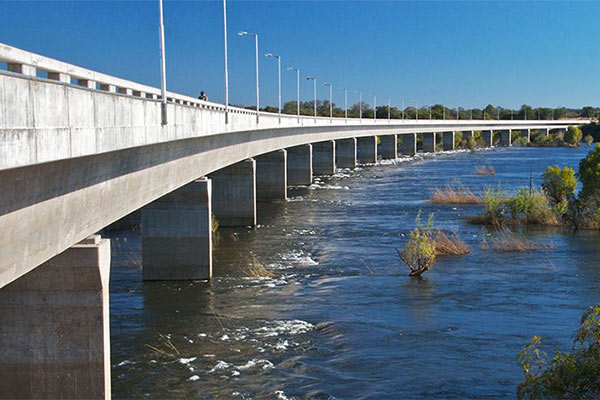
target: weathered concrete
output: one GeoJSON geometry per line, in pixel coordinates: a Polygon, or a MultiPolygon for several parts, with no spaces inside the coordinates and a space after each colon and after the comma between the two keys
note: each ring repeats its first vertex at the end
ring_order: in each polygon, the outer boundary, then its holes
{"type": "Polygon", "coordinates": [[[243,160],[276,150],[301,145],[350,137],[460,130],[543,128],[577,125],[583,121],[433,121],[367,120],[287,115],[261,112],[259,120],[254,111],[229,106],[225,123],[225,105],[207,102],[174,93],[168,93],[167,124],[161,125],[160,89],[138,84],[0,44],[0,62],[10,64],[11,73],[0,69],[0,186],[9,189],[0,191],[0,225],[3,235],[0,241],[0,288],[95,232],[191,181],[243,160]],[[49,79],[35,77],[38,70],[48,72],[49,79]]]}
{"type": "Polygon", "coordinates": [[[377,136],[368,136],[366,137],[361,137],[357,138],[357,159],[358,163],[363,164],[375,164],[377,161],[377,136]]]}
{"type": "Polygon", "coordinates": [[[335,161],[336,145],[334,139],[329,141],[319,142],[313,144],[313,171],[315,175],[332,175],[335,173],[336,165],[335,161]]]}
{"type": "Polygon", "coordinates": [[[336,140],[336,146],[335,150],[336,156],[336,166],[340,168],[352,168],[356,167],[357,163],[357,142],[356,138],[348,138],[346,139],[340,139],[336,140]]]}
{"type": "Polygon", "coordinates": [[[510,128],[506,130],[502,130],[498,133],[500,133],[500,145],[503,146],[507,146],[507,147],[512,145],[511,132],[510,128]]]}
{"type": "Polygon", "coordinates": [[[111,399],[109,296],[110,248],[109,240],[95,236],[70,248],[0,290],[0,398],[73,399],[111,399]]]}
{"type": "Polygon", "coordinates": [[[422,133],[423,152],[435,152],[436,150],[436,133],[422,133]]]}
{"type": "Polygon", "coordinates": [[[256,174],[256,163],[254,159],[248,159],[217,171],[209,175],[212,182],[212,211],[218,219],[219,225],[225,227],[248,226],[256,226],[257,222],[256,199],[257,201],[256,174]]]}
{"type": "Polygon", "coordinates": [[[398,155],[397,142],[397,135],[393,134],[389,135],[380,135],[381,155],[382,159],[386,159],[391,160],[397,159],[398,155]]]}
{"type": "Polygon", "coordinates": [[[257,201],[283,201],[287,200],[287,151],[282,149],[271,152],[255,157],[256,163],[256,177],[257,201]]]}
{"type": "Polygon", "coordinates": [[[521,136],[522,137],[526,138],[526,142],[529,143],[531,140],[531,134],[529,129],[523,129],[519,131],[521,136]]]}
{"type": "Polygon", "coordinates": [[[152,280],[193,280],[208,279],[212,277],[212,256],[211,183],[210,179],[203,178],[190,183],[166,195],[142,208],[141,234],[142,248],[143,279],[147,281],[152,280]]]}
{"type": "Polygon", "coordinates": [[[490,130],[482,130],[481,133],[485,146],[486,147],[492,147],[493,145],[493,132],[490,130]]]}
{"type": "Polygon", "coordinates": [[[403,155],[412,156],[416,154],[417,152],[417,135],[416,133],[412,133],[410,134],[405,134],[401,135],[402,141],[402,153],[403,155]]]}
{"type": "Polygon", "coordinates": [[[312,150],[312,145],[310,144],[291,147],[287,149],[287,182],[289,186],[302,185],[308,185],[312,184],[313,176],[312,157],[313,159],[312,150]]]}
{"type": "Polygon", "coordinates": [[[453,131],[447,131],[442,133],[442,146],[444,151],[451,151],[455,149],[455,132],[453,131]]]}

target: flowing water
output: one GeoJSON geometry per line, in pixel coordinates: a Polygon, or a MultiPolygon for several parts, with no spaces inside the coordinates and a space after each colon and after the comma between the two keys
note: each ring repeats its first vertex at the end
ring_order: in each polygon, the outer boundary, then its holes
{"type": "Polygon", "coordinates": [[[480,212],[480,206],[439,206],[428,203],[429,189],[458,181],[478,192],[487,186],[509,188],[528,186],[531,174],[537,186],[544,168],[551,163],[575,167],[590,148],[575,149],[536,148],[466,152],[413,158],[342,171],[331,178],[320,178],[310,187],[291,188],[286,204],[259,204],[259,228],[221,229],[222,240],[215,252],[213,282],[141,282],[139,233],[121,232],[115,236],[111,277],[111,340],[113,397],[122,398],[356,399],[416,399],[513,398],[522,374],[516,356],[533,334],[541,334],[546,351],[569,350],[582,310],[600,300],[599,235],[591,233],[572,234],[538,229],[526,231],[528,239],[552,245],[553,249],[522,253],[501,253],[481,248],[487,232],[465,222],[462,217],[480,212]],[[442,258],[422,279],[409,278],[394,249],[403,247],[419,210],[435,213],[435,227],[458,233],[473,251],[467,256],[442,258]],[[247,277],[254,258],[275,274],[271,277],[247,277]],[[480,165],[495,166],[496,176],[477,176],[473,170],[480,165]]]}

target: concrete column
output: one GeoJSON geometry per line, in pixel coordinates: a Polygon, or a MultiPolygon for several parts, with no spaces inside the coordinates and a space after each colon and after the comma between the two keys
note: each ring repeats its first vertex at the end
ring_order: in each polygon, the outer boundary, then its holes
{"type": "Polygon", "coordinates": [[[443,132],[442,139],[442,146],[444,151],[451,151],[455,149],[455,132],[453,131],[445,131],[447,132],[443,132]]]}
{"type": "Polygon", "coordinates": [[[422,133],[423,152],[435,152],[436,150],[436,134],[434,133],[422,133]]]}
{"type": "Polygon", "coordinates": [[[417,152],[417,136],[416,132],[411,134],[403,134],[401,135],[402,139],[402,154],[405,155],[412,156],[416,154],[417,152]]]}
{"type": "Polygon", "coordinates": [[[306,145],[296,146],[287,149],[287,175],[288,185],[292,186],[297,185],[308,185],[312,184],[313,175],[312,158],[312,147],[311,143],[306,145]]]}
{"type": "Polygon", "coordinates": [[[257,201],[283,201],[287,200],[287,150],[278,150],[255,157],[256,163],[256,175],[257,201]]]}
{"type": "Polygon", "coordinates": [[[550,135],[550,129],[548,128],[544,129],[542,129],[542,134],[547,137],[550,135]]]}
{"type": "Polygon", "coordinates": [[[347,139],[342,139],[336,140],[336,163],[337,167],[344,168],[352,168],[356,167],[357,163],[357,142],[356,138],[349,138],[347,139]]]}
{"type": "Polygon", "coordinates": [[[257,222],[256,201],[256,162],[252,158],[229,166],[210,174],[209,178],[212,180],[212,211],[219,221],[219,225],[225,227],[248,226],[256,226],[257,222]]]}
{"type": "Polygon", "coordinates": [[[336,166],[335,160],[335,156],[336,150],[335,141],[329,141],[313,143],[313,171],[315,175],[334,175],[336,166]]]}
{"type": "Polygon", "coordinates": [[[369,136],[367,137],[361,137],[357,138],[357,161],[362,164],[375,164],[377,161],[377,136],[369,136]]]}
{"type": "Polygon", "coordinates": [[[111,399],[111,384],[109,300],[110,241],[95,235],[66,250],[0,290],[0,398],[73,399],[111,399]]]}
{"type": "Polygon", "coordinates": [[[481,133],[482,137],[484,141],[485,147],[489,147],[493,146],[493,132],[490,130],[482,130],[481,133]]]}
{"type": "Polygon", "coordinates": [[[520,133],[521,135],[521,137],[525,137],[527,143],[530,143],[530,129],[522,129],[520,133]]]}
{"type": "Polygon", "coordinates": [[[384,135],[380,136],[381,149],[381,153],[382,159],[397,159],[398,152],[397,149],[397,135],[394,134],[390,135],[384,135]]]}
{"type": "Polygon", "coordinates": [[[501,146],[511,146],[512,144],[511,135],[511,131],[510,129],[508,130],[504,130],[500,131],[500,142],[501,146]]]}
{"type": "Polygon", "coordinates": [[[211,183],[209,179],[203,178],[190,183],[166,195],[142,208],[141,223],[143,280],[189,280],[210,279],[212,275],[212,235],[211,202],[211,183]]]}

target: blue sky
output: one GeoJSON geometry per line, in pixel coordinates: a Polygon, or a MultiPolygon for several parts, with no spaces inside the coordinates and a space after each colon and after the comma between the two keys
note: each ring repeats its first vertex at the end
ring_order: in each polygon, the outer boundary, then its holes
{"type": "MultiPolygon", "coordinates": [[[[408,105],[416,100],[420,104],[443,103],[449,106],[481,107],[489,103],[515,108],[525,103],[537,106],[567,106],[600,105],[598,26],[600,19],[600,2],[552,2],[354,1],[230,1],[228,5],[230,78],[230,102],[240,104],[254,104],[254,50],[252,38],[239,38],[236,31],[245,30],[260,33],[260,53],[273,52],[282,55],[283,68],[294,65],[302,69],[302,75],[316,75],[319,81],[318,97],[328,98],[328,90],[320,84],[330,80],[338,90],[342,85],[350,89],[349,103],[357,102],[354,90],[361,90],[367,103],[372,104],[372,94],[377,95],[379,104],[386,102],[388,95],[397,106],[403,97],[408,105]]],[[[0,42],[142,83],[159,86],[160,78],[158,38],[158,0],[138,1],[0,1],[0,42]]],[[[167,56],[167,78],[169,90],[195,96],[204,89],[213,101],[223,101],[223,34],[221,1],[164,0],[167,56]]],[[[275,60],[260,57],[261,104],[277,105],[277,73],[275,60]]],[[[282,78],[282,101],[295,99],[295,75],[284,70],[282,78]]],[[[312,99],[312,85],[304,79],[301,84],[302,99],[312,99]]],[[[343,104],[343,91],[334,90],[334,103],[343,104]]]]}

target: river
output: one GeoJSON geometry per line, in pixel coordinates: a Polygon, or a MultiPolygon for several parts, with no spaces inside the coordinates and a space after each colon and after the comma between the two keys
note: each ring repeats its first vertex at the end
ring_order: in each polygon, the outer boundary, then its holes
{"type": "Polygon", "coordinates": [[[357,399],[424,399],[513,398],[522,374],[516,355],[535,333],[542,336],[544,348],[550,353],[557,349],[569,350],[582,311],[600,299],[600,236],[593,233],[566,234],[555,230],[531,229],[524,234],[536,242],[552,244],[554,249],[522,253],[500,253],[482,248],[485,231],[462,220],[464,216],[479,213],[480,206],[430,205],[429,189],[458,181],[478,192],[487,186],[513,189],[529,185],[530,173],[539,186],[541,173],[549,163],[575,167],[592,147],[574,149],[552,148],[517,148],[455,153],[405,159],[339,172],[331,178],[320,178],[310,187],[291,188],[286,204],[259,204],[259,228],[221,229],[222,240],[214,252],[214,279],[210,282],[141,282],[139,233],[135,232],[113,233],[113,259],[110,284],[112,376],[114,398],[357,399]],[[473,251],[467,256],[442,258],[422,279],[409,278],[394,249],[404,245],[419,210],[435,213],[435,227],[457,232],[473,251]],[[267,278],[246,277],[254,258],[275,274],[267,278]],[[480,165],[495,166],[496,176],[477,176],[473,170],[480,165]]]}

